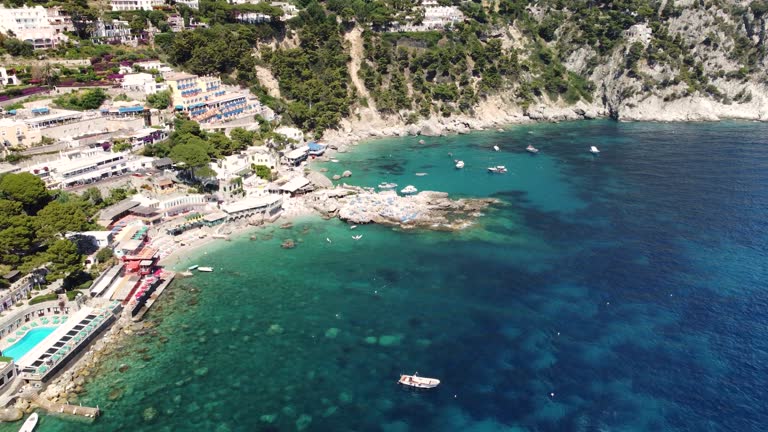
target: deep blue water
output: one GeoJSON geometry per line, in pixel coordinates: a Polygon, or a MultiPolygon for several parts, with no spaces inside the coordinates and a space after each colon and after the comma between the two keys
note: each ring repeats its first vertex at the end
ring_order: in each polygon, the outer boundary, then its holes
{"type": "Polygon", "coordinates": [[[257,240],[242,239],[214,246],[188,262],[214,266],[217,272],[176,283],[150,318],[157,328],[134,339],[120,355],[107,361],[81,401],[102,406],[106,414],[90,427],[44,416],[39,431],[317,430],[322,431],[763,431],[768,423],[768,294],[765,289],[768,272],[768,126],[754,123],[682,124],[625,124],[597,121],[515,127],[504,133],[490,132],[430,139],[422,146],[415,137],[368,142],[327,165],[329,175],[351,168],[351,183],[372,186],[384,181],[450,192],[456,196],[494,196],[506,203],[489,211],[476,226],[462,233],[406,232],[366,225],[353,232],[365,237],[355,243],[343,222],[309,219],[286,231],[273,227],[257,231],[257,240]],[[414,372],[442,379],[441,387],[429,392],[408,391],[395,385],[399,373],[414,372]],[[509,175],[487,175],[485,166],[506,164],[509,175]],[[297,249],[287,251],[278,246],[285,237],[299,240],[297,249]],[[522,150],[531,142],[542,151],[533,157],[522,150]],[[463,172],[453,169],[453,158],[466,160],[463,172]],[[593,143],[602,149],[598,158],[586,152],[593,143]],[[127,373],[116,372],[121,362],[131,366],[127,373]],[[489,150],[495,143],[503,148],[498,154],[489,150]],[[121,396],[108,402],[110,391],[121,396]]]}

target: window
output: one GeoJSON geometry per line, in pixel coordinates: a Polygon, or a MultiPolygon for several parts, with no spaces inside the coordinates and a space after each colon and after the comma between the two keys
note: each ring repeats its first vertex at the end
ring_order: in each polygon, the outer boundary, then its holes
{"type": "Polygon", "coordinates": [[[6,374],[8,375],[6,375],[8,379],[11,379],[14,375],[14,370],[12,369],[6,374]]]}

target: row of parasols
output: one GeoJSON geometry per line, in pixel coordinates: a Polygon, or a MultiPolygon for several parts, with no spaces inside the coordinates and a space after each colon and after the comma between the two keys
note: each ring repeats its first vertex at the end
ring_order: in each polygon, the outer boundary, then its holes
{"type": "Polygon", "coordinates": [[[104,313],[96,316],[96,317],[73,337],[69,344],[67,344],[61,347],[47,358],[46,364],[41,365],[37,369],[37,373],[42,374],[48,371],[50,367],[51,367],[57,363],[69,353],[71,349],[85,339],[101,324],[105,317],[104,313]]]}
{"type": "MultiPolygon", "coordinates": [[[[66,316],[59,318],[59,316],[54,316],[52,323],[47,317],[43,317],[40,319],[42,326],[54,325],[58,325],[66,322],[68,317],[66,316]]],[[[16,330],[16,336],[22,336],[26,334],[32,328],[38,327],[40,325],[36,322],[32,322],[29,327],[25,325],[21,327],[17,332],[16,330]]],[[[6,340],[10,343],[14,343],[18,339],[10,337],[6,340]]]]}

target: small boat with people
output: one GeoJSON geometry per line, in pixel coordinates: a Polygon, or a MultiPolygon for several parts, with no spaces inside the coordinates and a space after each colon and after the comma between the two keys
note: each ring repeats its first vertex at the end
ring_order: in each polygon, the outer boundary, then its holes
{"type": "Polygon", "coordinates": [[[215,270],[211,267],[199,267],[196,269],[200,272],[212,272],[215,270]]]}
{"type": "Polygon", "coordinates": [[[187,270],[190,271],[197,269],[200,266],[196,265],[191,265],[193,266],[189,266],[187,270]]]}
{"type": "Polygon", "coordinates": [[[461,169],[464,168],[465,164],[464,161],[460,160],[455,160],[455,166],[457,169],[461,169]]]}
{"type": "Polygon", "coordinates": [[[361,235],[356,235],[351,237],[355,240],[359,240],[363,237],[362,233],[361,235]]]}
{"type": "Polygon", "coordinates": [[[596,155],[600,153],[600,150],[595,146],[591,146],[589,150],[589,152],[596,155]]]}
{"type": "Polygon", "coordinates": [[[507,173],[507,170],[505,166],[501,165],[498,166],[490,167],[487,168],[490,173],[507,173]]]}
{"type": "Polygon", "coordinates": [[[494,145],[493,148],[494,151],[499,152],[500,150],[500,149],[498,145],[494,145]]]}
{"type": "Polygon", "coordinates": [[[420,377],[415,373],[412,375],[401,375],[398,383],[404,385],[417,388],[428,389],[436,387],[440,384],[440,380],[433,378],[420,377]]]}
{"type": "Polygon", "coordinates": [[[398,185],[395,183],[387,182],[383,182],[378,185],[379,189],[393,189],[397,187],[398,185]]]}
{"type": "Polygon", "coordinates": [[[39,418],[37,413],[32,413],[23,424],[19,432],[32,432],[36,426],[39,418]]]}
{"type": "Polygon", "coordinates": [[[526,148],[526,151],[530,153],[535,154],[539,152],[539,150],[532,145],[529,144],[526,148]]]}
{"type": "Polygon", "coordinates": [[[418,192],[417,188],[411,185],[408,185],[400,191],[403,194],[414,194],[418,192]]]}

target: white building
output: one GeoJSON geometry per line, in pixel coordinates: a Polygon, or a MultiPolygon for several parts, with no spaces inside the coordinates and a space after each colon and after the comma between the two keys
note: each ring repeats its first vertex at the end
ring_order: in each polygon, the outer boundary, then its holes
{"type": "Polygon", "coordinates": [[[298,8],[294,5],[290,3],[284,2],[272,2],[270,6],[282,8],[283,12],[282,20],[288,20],[297,16],[299,12],[298,8]]]}
{"type": "Polygon", "coordinates": [[[140,194],[132,197],[133,201],[139,202],[141,206],[152,208],[157,210],[164,218],[171,217],[184,213],[195,211],[202,211],[209,204],[204,194],[175,194],[158,198],[160,199],[151,198],[140,194]]]}
{"type": "Polygon", "coordinates": [[[298,128],[285,126],[282,126],[274,130],[277,133],[283,135],[288,139],[292,139],[298,142],[303,142],[304,136],[302,131],[298,128]]]}
{"type": "Polygon", "coordinates": [[[63,188],[92,183],[107,178],[124,174],[129,171],[128,160],[132,157],[126,152],[116,153],[104,150],[100,147],[86,149],[80,149],[61,153],[58,160],[36,164],[25,168],[25,171],[33,173],[43,179],[49,187],[56,187],[63,188]]]}
{"type": "Polygon", "coordinates": [[[49,11],[41,6],[16,8],[6,8],[0,4],[0,32],[5,33],[12,33],[17,38],[33,45],[35,49],[40,49],[51,48],[67,41],[68,37],[61,31],[66,28],[65,20],[59,15],[60,11],[57,9],[53,16],[49,16],[49,11]],[[51,18],[59,17],[58,20],[54,19],[52,24],[51,18]]]}
{"type": "Polygon", "coordinates": [[[136,39],[131,35],[130,26],[127,21],[117,20],[113,20],[105,21],[100,19],[95,22],[95,27],[92,34],[93,39],[97,41],[117,41],[122,43],[136,39]]]}
{"type": "Polygon", "coordinates": [[[18,79],[15,74],[8,74],[6,68],[0,66],[0,85],[4,86],[11,85],[19,85],[20,81],[18,79]]]}
{"type": "Polygon", "coordinates": [[[271,21],[271,16],[261,13],[248,12],[246,13],[237,13],[235,17],[236,21],[249,24],[254,24],[267,23],[271,21]]]}
{"type": "Polygon", "coordinates": [[[111,0],[112,11],[124,11],[147,10],[145,11],[153,10],[153,8],[163,6],[164,2],[163,0],[111,0]]]}
{"type": "Polygon", "coordinates": [[[148,73],[136,73],[124,75],[121,85],[122,89],[128,91],[144,91],[145,85],[148,83],[154,83],[155,81],[154,77],[148,73]]]}
{"type": "Polygon", "coordinates": [[[183,17],[177,14],[173,14],[167,17],[167,22],[172,32],[177,33],[175,32],[180,32],[184,30],[184,21],[183,17]]]}
{"type": "Polygon", "coordinates": [[[181,4],[193,9],[199,9],[199,0],[176,0],[176,4],[181,4]]]}
{"type": "Polygon", "coordinates": [[[163,82],[158,83],[152,75],[147,73],[136,73],[132,74],[128,74],[124,75],[121,85],[122,89],[126,91],[142,92],[146,95],[154,94],[158,92],[168,90],[168,85],[163,82]]]}
{"type": "Polygon", "coordinates": [[[66,238],[79,243],[81,241],[88,244],[97,249],[102,249],[111,245],[114,235],[113,231],[86,231],[82,232],[75,232],[66,234],[66,238]]]}
{"type": "Polygon", "coordinates": [[[227,204],[221,204],[220,209],[227,213],[229,220],[248,218],[259,214],[268,217],[276,215],[282,209],[282,198],[278,195],[265,195],[267,196],[251,197],[235,202],[227,204]]]}
{"type": "Polygon", "coordinates": [[[422,22],[422,26],[431,29],[440,29],[456,23],[461,22],[466,18],[457,6],[431,6],[425,8],[424,18],[422,22]]]}
{"type": "Polygon", "coordinates": [[[162,62],[158,60],[147,60],[133,63],[132,66],[135,69],[133,70],[138,72],[138,68],[144,71],[156,70],[160,72],[172,71],[172,69],[162,62]]]}

